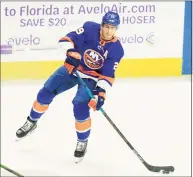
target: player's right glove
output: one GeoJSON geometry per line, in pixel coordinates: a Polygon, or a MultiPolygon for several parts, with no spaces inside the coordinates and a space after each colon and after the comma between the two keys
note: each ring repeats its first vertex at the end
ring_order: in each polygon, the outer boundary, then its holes
{"type": "Polygon", "coordinates": [[[76,70],[80,63],[81,58],[81,54],[75,49],[69,49],[68,51],[67,49],[66,57],[67,55],[64,65],[65,66],[69,73],[70,74],[74,72],[76,70]]]}
{"type": "Polygon", "coordinates": [[[94,111],[99,110],[101,110],[99,109],[103,106],[105,99],[105,95],[106,91],[103,89],[99,87],[96,87],[96,90],[93,90],[93,94],[95,95],[95,99],[93,98],[89,101],[88,106],[94,110],[94,111]]]}

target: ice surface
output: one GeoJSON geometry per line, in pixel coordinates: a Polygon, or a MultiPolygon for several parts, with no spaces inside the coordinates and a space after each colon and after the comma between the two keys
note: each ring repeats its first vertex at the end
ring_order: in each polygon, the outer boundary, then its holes
{"type": "MultiPolygon", "coordinates": [[[[73,108],[72,101],[76,91],[76,87],[56,97],[50,106],[48,111],[43,115],[34,134],[18,142],[15,142],[15,133],[18,128],[23,125],[30,111],[33,102],[39,89],[41,88],[44,81],[6,81],[1,83],[1,163],[17,171],[25,176],[55,176],[89,176],[119,176],[159,176],[163,174],[149,172],[141,162],[120,137],[101,113],[91,111],[92,123],[92,130],[88,145],[88,151],[84,160],[78,164],[73,163],[73,155],[76,144],[76,134],[74,126],[73,108]]],[[[125,136],[143,158],[151,165],[173,165],[176,171],[166,176],[191,176],[191,107],[190,76],[185,77],[165,78],[117,79],[112,89],[107,96],[104,109],[125,136]]],[[[10,174],[2,169],[1,176],[10,176],[10,174]]]]}

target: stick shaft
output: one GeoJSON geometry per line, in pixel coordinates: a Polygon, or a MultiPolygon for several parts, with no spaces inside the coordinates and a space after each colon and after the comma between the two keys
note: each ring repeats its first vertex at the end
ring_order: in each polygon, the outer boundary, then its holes
{"type": "Polygon", "coordinates": [[[2,164],[0,164],[0,167],[6,170],[15,175],[19,177],[24,177],[24,176],[17,172],[9,168],[2,164]]]}
{"type": "MultiPolygon", "coordinates": [[[[134,148],[131,144],[119,129],[110,118],[107,113],[102,109],[104,108],[100,108],[100,110],[105,117],[116,131],[125,142],[130,148],[137,156],[139,158],[142,163],[146,164],[145,160],[144,160],[134,148]]],[[[85,83],[84,82],[76,70],[76,74],[81,84],[84,86],[88,93],[91,98],[95,98],[94,97],[92,93],[85,83]]]]}

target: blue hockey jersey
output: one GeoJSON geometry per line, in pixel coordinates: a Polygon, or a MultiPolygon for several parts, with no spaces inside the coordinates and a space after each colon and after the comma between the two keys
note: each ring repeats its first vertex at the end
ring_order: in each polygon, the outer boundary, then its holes
{"type": "Polygon", "coordinates": [[[83,27],[78,28],[76,31],[73,31],[69,33],[64,37],[59,40],[59,42],[72,42],[74,46],[80,53],[82,57],[81,58],[81,63],[79,67],[78,66],[78,71],[81,77],[84,78],[89,78],[94,79],[97,83],[98,86],[106,90],[110,87],[111,87],[114,81],[115,77],[115,70],[117,69],[118,65],[124,54],[124,51],[120,42],[117,37],[115,37],[110,41],[106,41],[102,40],[100,31],[101,25],[97,23],[88,21],[84,23],[83,27]]]}

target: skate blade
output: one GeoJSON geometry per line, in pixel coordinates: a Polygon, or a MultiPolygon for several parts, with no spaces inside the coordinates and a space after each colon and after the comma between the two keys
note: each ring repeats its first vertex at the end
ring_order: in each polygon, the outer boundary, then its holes
{"type": "Polygon", "coordinates": [[[17,137],[15,141],[18,142],[29,136],[34,133],[34,130],[36,129],[33,130],[25,136],[20,138],[17,137]]]}

